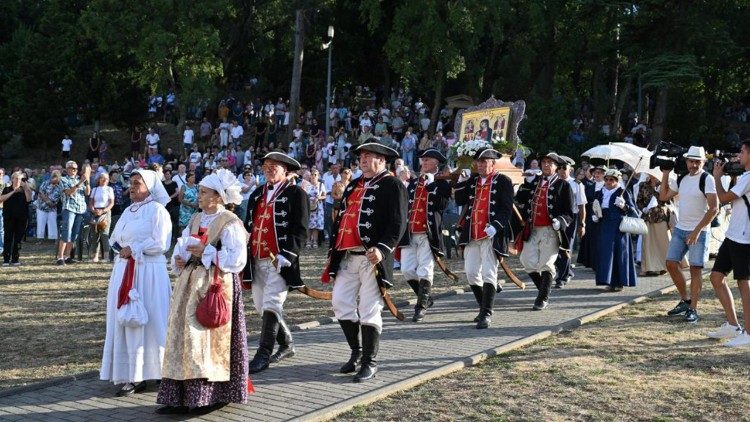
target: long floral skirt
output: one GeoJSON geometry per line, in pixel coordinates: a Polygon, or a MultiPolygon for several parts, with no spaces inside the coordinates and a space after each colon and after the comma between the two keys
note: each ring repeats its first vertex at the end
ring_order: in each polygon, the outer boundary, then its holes
{"type": "Polygon", "coordinates": [[[193,407],[206,406],[221,403],[246,403],[248,394],[252,389],[248,376],[248,364],[247,335],[242,297],[242,291],[238,277],[234,274],[233,281],[233,298],[230,367],[230,380],[225,382],[210,382],[205,379],[179,380],[163,378],[161,382],[156,403],[172,406],[182,406],[193,407]]]}

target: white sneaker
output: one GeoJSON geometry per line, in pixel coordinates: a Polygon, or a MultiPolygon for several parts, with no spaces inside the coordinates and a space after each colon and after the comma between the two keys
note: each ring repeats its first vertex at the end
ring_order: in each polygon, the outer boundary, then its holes
{"type": "Polygon", "coordinates": [[[737,326],[731,325],[727,322],[723,323],[717,331],[707,333],[707,337],[715,339],[733,339],[739,335],[743,332],[741,327],[737,326]]]}
{"type": "Polygon", "coordinates": [[[746,347],[750,346],[750,334],[743,330],[742,334],[737,335],[735,338],[723,344],[728,347],[746,347]]]}

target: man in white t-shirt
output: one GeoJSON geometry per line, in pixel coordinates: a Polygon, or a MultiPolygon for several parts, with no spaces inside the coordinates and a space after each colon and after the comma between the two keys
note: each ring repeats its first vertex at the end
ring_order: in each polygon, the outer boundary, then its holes
{"type": "Polygon", "coordinates": [[[185,154],[190,154],[188,153],[192,150],[192,146],[194,137],[194,132],[190,124],[186,124],[185,129],[183,133],[183,143],[185,154]]]}
{"type": "Polygon", "coordinates": [[[159,135],[155,132],[153,128],[149,128],[146,137],[147,144],[149,149],[152,150],[157,151],[159,145],[160,139],[159,135]]]}
{"type": "Polygon", "coordinates": [[[244,133],[244,130],[242,126],[238,124],[237,120],[233,120],[232,122],[231,131],[232,142],[236,145],[241,145],[241,140],[244,133]]]}
{"type": "MultiPolygon", "coordinates": [[[[560,157],[565,161],[565,164],[560,164],[557,171],[559,177],[570,185],[573,198],[572,206],[573,218],[571,222],[565,230],[571,245],[575,242],[576,235],[582,237],[585,232],[585,222],[586,214],[585,207],[587,201],[583,185],[573,177],[571,175],[571,171],[576,163],[569,157],[561,155],[560,157]]],[[[560,253],[557,258],[555,264],[557,272],[554,288],[561,288],[572,280],[574,276],[571,265],[572,261],[569,255],[560,253]]]]}
{"type": "Polygon", "coordinates": [[[684,321],[696,324],[700,319],[696,309],[702,285],[702,270],[708,258],[708,230],[711,222],[718,213],[718,202],[714,177],[702,170],[706,160],[704,147],[691,146],[685,156],[689,173],[675,180],[669,178],[669,170],[664,169],[661,183],[662,187],[659,200],[666,202],[677,196],[678,202],[678,221],[673,231],[666,258],[667,269],[682,298],[676,307],[668,312],[669,316],[685,314],[684,321]],[[688,254],[691,278],[690,295],[687,290],[685,278],[681,270],[680,262],[688,254]]]}
{"type": "MultiPolygon", "coordinates": [[[[717,184],[717,193],[720,203],[731,203],[732,211],[730,220],[725,239],[718,252],[710,277],[716,295],[723,307],[727,321],[716,331],[708,333],[709,337],[717,339],[730,339],[725,345],[731,347],[750,347],[750,335],[747,330],[750,325],[750,260],[750,214],[748,208],[750,204],[750,140],[744,140],[739,155],[740,163],[746,171],[737,180],[736,184],[728,192],[721,184],[717,184]],[[739,323],[734,304],[733,296],[725,280],[729,272],[733,272],[742,299],[745,330],[739,323]]],[[[723,175],[724,163],[714,162],[713,177],[718,180],[723,175]]]]}
{"type": "Polygon", "coordinates": [[[179,191],[184,184],[185,184],[187,179],[186,168],[185,164],[179,164],[178,167],[178,171],[173,175],[172,180],[173,181],[177,184],[177,190],[179,191]]]}
{"type": "Polygon", "coordinates": [[[67,134],[66,134],[61,142],[62,147],[62,151],[61,153],[62,157],[66,160],[70,158],[70,154],[73,141],[71,140],[67,134]]]}

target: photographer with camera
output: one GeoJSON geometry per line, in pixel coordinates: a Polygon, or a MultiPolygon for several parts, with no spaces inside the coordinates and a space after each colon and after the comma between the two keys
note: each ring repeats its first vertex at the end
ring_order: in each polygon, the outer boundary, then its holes
{"type": "Polygon", "coordinates": [[[661,186],[668,187],[661,190],[659,200],[665,202],[677,196],[678,200],[678,220],[669,245],[666,261],[667,269],[682,299],[673,309],[668,312],[670,316],[684,314],[685,322],[696,323],[700,320],[697,310],[698,301],[702,285],[701,272],[708,257],[708,241],[707,232],[710,223],[718,213],[718,202],[714,177],[703,170],[706,160],[704,147],[692,146],[683,156],[686,160],[688,174],[681,176],[676,181],[670,181],[669,170],[663,168],[661,186]],[[685,278],[679,264],[687,252],[690,267],[691,287],[689,297],[687,291],[685,278]]]}
{"type": "Polygon", "coordinates": [[[28,222],[28,204],[32,199],[32,192],[30,188],[25,173],[18,171],[12,174],[10,185],[5,186],[0,194],[0,201],[4,206],[3,222],[5,231],[4,232],[3,266],[7,266],[11,265],[16,266],[20,265],[19,257],[20,245],[24,235],[28,222]]]}
{"type": "MultiPolygon", "coordinates": [[[[709,337],[717,339],[731,339],[724,345],[732,347],[750,346],[750,334],[746,331],[750,324],[750,246],[750,203],[748,197],[750,193],[750,139],[743,141],[739,156],[739,162],[746,171],[738,178],[736,184],[727,192],[719,182],[717,186],[717,195],[721,203],[731,203],[732,209],[731,217],[724,241],[719,249],[710,277],[715,293],[724,310],[727,321],[716,331],[708,333],[709,337]],[[724,280],[731,270],[734,275],[742,298],[745,330],[739,324],[734,306],[734,300],[731,290],[724,280]]],[[[726,161],[716,160],[713,167],[713,176],[718,180],[725,172],[726,161]]]]}

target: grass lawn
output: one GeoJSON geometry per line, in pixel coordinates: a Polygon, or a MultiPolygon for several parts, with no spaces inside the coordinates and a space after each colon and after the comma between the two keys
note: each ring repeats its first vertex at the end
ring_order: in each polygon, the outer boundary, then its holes
{"type": "Polygon", "coordinates": [[[665,316],[665,311],[676,303],[677,296],[669,295],[626,308],[598,321],[544,340],[517,351],[495,357],[478,365],[432,381],[369,406],[358,407],[339,417],[340,421],[369,420],[389,421],[404,420],[531,420],[535,421],[558,420],[685,420],[750,421],[750,348],[729,349],[706,337],[705,333],[719,326],[723,321],[721,309],[708,283],[701,306],[703,319],[698,325],[685,324],[681,319],[665,316]]]}

